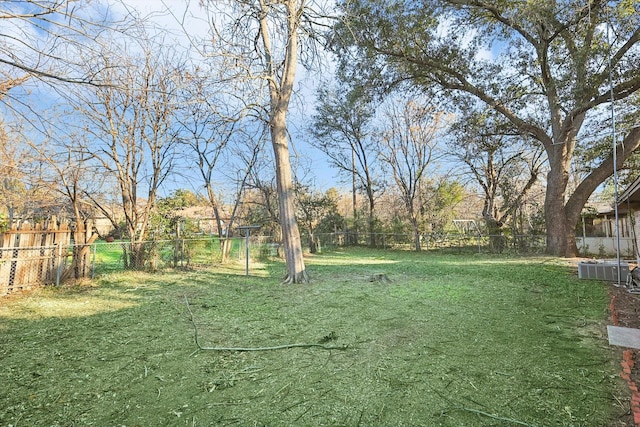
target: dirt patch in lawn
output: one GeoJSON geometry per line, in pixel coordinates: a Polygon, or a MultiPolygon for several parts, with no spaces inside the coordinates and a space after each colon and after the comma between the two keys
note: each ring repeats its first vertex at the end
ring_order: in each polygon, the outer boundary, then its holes
{"type": "MultiPolygon", "coordinates": [[[[628,415],[624,419],[627,426],[640,426],[640,350],[634,349],[623,349],[621,353],[621,377],[626,381],[629,386],[631,396],[628,415]]],[[[640,295],[629,293],[625,287],[618,287],[612,286],[609,292],[611,299],[610,310],[611,324],[619,326],[640,329],[640,295]]]]}

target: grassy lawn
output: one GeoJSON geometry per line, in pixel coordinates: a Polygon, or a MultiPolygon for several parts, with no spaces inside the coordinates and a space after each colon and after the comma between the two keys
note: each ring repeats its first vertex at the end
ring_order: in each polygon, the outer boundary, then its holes
{"type": "Polygon", "coordinates": [[[579,280],[563,260],[456,256],[352,249],[313,256],[306,261],[313,283],[307,286],[280,286],[279,279],[284,267],[278,263],[252,265],[253,277],[245,277],[243,263],[209,270],[156,273],[113,273],[90,285],[46,289],[0,300],[0,425],[5,426],[137,426],[514,426],[615,426],[629,396],[618,379],[618,351],[607,346],[605,326],[608,302],[605,284],[579,280]],[[201,350],[194,341],[196,327],[201,347],[264,347],[288,344],[321,344],[335,348],[307,347],[245,352],[201,350]],[[375,274],[385,274],[391,282],[370,281],[375,274]]]}

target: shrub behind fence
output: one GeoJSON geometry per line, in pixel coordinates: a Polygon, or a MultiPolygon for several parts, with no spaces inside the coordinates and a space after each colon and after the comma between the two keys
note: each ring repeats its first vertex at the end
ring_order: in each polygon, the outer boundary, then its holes
{"type": "MultiPolygon", "coordinates": [[[[442,251],[448,251],[456,253],[496,253],[529,254],[543,253],[546,246],[546,237],[541,235],[522,235],[516,236],[449,233],[421,234],[421,249],[426,252],[435,250],[442,251]]],[[[414,235],[410,234],[384,233],[365,233],[341,232],[337,233],[318,234],[315,236],[321,247],[330,247],[356,245],[376,247],[386,249],[398,249],[411,250],[415,249],[414,235]]]]}
{"type": "MultiPolygon", "coordinates": [[[[71,276],[64,271],[70,271],[74,250],[78,253],[78,248],[83,248],[82,253],[88,252],[90,277],[124,270],[128,264],[123,261],[130,251],[129,241],[102,242],[80,245],[74,245],[66,241],[55,240],[55,244],[48,244],[45,238],[43,246],[34,246],[34,240],[23,240],[30,243],[7,248],[0,246],[0,295],[36,284],[53,284],[71,276]]],[[[144,242],[145,264],[143,268],[151,271],[176,268],[212,267],[223,262],[223,248],[226,244],[228,261],[245,263],[247,259],[247,240],[243,237],[224,239],[211,236],[191,239],[165,240],[144,242]]],[[[546,237],[538,235],[506,236],[495,236],[449,233],[422,235],[421,245],[425,255],[431,252],[442,252],[466,254],[477,253],[531,254],[544,253],[546,237]]],[[[413,235],[407,234],[378,233],[372,236],[367,233],[330,233],[314,235],[319,250],[352,245],[371,246],[387,249],[414,250],[413,235]]],[[[279,256],[279,244],[269,237],[252,235],[249,240],[248,253],[251,261],[279,256]]],[[[303,236],[303,246],[308,244],[308,236],[303,236]]]]}
{"type": "MultiPolygon", "coordinates": [[[[220,239],[216,237],[205,237],[201,238],[150,241],[143,244],[146,257],[145,268],[152,270],[175,268],[208,267],[227,261],[245,261],[247,252],[246,239],[242,237],[225,239],[220,239]],[[226,259],[223,259],[223,250],[226,246],[226,259]]],[[[125,258],[129,251],[129,241],[116,241],[111,243],[101,242],[92,245],[92,255],[93,275],[124,270],[126,265],[125,258]]],[[[271,242],[270,238],[261,236],[252,236],[249,241],[249,257],[254,260],[268,256],[277,256],[277,245],[271,242]]]]}

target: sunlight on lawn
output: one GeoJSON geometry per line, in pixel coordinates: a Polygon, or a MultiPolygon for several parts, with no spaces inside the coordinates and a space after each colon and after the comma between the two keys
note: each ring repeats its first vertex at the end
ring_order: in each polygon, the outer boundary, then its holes
{"type": "Polygon", "coordinates": [[[382,257],[373,258],[369,257],[359,257],[357,258],[352,255],[342,254],[338,252],[329,254],[323,253],[319,258],[311,257],[304,258],[310,264],[335,265],[359,265],[396,264],[400,261],[392,259],[386,259],[382,257]]]}
{"type": "Polygon", "coordinates": [[[94,296],[96,295],[88,295],[81,298],[72,299],[63,297],[33,297],[25,298],[17,302],[10,307],[0,307],[0,319],[27,319],[56,318],[66,318],[90,316],[102,313],[106,313],[126,308],[130,308],[138,305],[134,298],[120,295],[114,299],[114,295],[94,296]]]}

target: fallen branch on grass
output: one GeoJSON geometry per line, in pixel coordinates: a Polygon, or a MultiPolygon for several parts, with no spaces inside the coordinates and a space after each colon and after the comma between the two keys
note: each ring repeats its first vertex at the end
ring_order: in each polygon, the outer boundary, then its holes
{"type": "Polygon", "coordinates": [[[198,330],[187,296],[184,295],[186,306],[189,313],[189,318],[194,328],[195,343],[199,350],[220,351],[234,351],[238,352],[255,351],[264,351],[285,349],[292,348],[310,348],[315,347],[327,350],[331,350],[335,349],[340,350],[344,350],[348,348],[348,345],[333,346],[316,343],[302,343],[286,344],[274,346],[260,347],[214,347],[202,346],[199,342],[198,330]]]}

